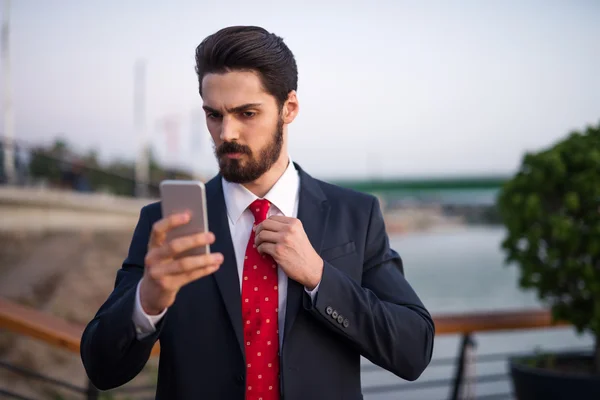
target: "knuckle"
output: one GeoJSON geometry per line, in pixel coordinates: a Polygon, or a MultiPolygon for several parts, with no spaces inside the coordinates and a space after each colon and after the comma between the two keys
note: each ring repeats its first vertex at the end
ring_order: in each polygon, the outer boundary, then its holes
{"type": "Polygon", "coordinates": [[[208,255],[204,254],[206,255],[197,256],[192,259],[193,261],[193,267],[201,267],[205,265],[209,262],[209,255],[208,255]]]}
{"type": "Polygon", "coordinates": [[[179,249],[178,242],[176,241],[172,241],[166,244],[166,249],[169,254],[175,254],[177,253],[179,249]]]}
{"type": "Polygon", "coordinates": [[[169,288],[168,285],[168,280],[164,278],[160,279],[159,278],[156,282],[157,285],[160,289],[165,290],[169,288]]]}
{"type": "Polygon", "coordinates": [[[200,275],[196,272],[198,271],[188,271],[187,273],[186,271],[184,275],[187,282],[192,281],[196,279],[200,275]]]}
{"type": "Polygon", "coordinates": [[[205,254],[201,256],[199,264],[202,266],[207,266],[213,263],[214,261],[213,256],[210,254],[205,254]]]}
{"type": "Polygon", "coordinates": [[[274,249],[274,253],[278,256],[282,255],[284,250],[285,246],[281,244],[277,244],[274,249]]]}
{"type": "Polygon", "coordinates": [[[181,271],[187,271],[191,269],[192,269],[193,266],[191,261],[188,256],[187,258],[183,258],[177,261],[177,268],[181,271]]]}
{"type": "Polygon", "coordinates": [[[144,260],[144,265],[147,266],[152,265],[153,261],[152,252],[149,252],[145,255],[144,260]]]}
{"type": "Polygon", "coordinates": [[[292,236],[290,235],[284,235],[282,240],[283,244],[287,245],[291,245],[292,243],[292,236]]]}
{"type": "Polygon", "coordinates": [[[148,276],[154,281],[160,281],[160,274],[158,270],[154,268],[149,268],[147,269],[148,273],[148,276]]]}

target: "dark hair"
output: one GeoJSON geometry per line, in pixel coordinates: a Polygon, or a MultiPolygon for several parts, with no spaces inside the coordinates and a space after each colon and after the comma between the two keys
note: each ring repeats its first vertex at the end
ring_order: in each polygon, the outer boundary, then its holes
{"type": "Polygon", "coordinates": [[[195,56],[200,95],[202,96],[202,81],[205,75],[211,73],[222,73],[230,71],[253,71],[257,72],[266,91],[275,97],[280,107],[287,99],[289,92],[297,89],[298,72],[294,56],[281,37],[267,31],[263,28],[254,26],[232,26],[220,30],[204,39],[196,49],[195,56]]]}

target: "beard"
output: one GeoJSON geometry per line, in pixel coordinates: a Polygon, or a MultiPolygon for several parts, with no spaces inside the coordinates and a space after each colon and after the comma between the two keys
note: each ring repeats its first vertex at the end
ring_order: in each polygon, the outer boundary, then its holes
{"type": "Polygon", "coordinates": [[[270,169],[279,158],[283,144],[283,120],[279,118],[274,132],[272,136],[272,140],[259,151],[258,155],[255,156],[250,148],[235,142],[224,142],[219,147],[215,147],[214,150],[219,166],[220,172],[224,179],[233,183],[243,184],[253,182],[259,178],[270,169]],[[225,156],[231,153],[239,153],[245,155],[240,159],[230,159],[225,156]]]}

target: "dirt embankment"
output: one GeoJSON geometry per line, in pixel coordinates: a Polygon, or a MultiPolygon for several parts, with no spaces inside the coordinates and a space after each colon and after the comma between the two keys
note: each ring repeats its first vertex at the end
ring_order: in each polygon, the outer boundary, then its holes
{"type": "MultiPolygon", "coordinates": [[[[131,230],[108,232],[71,232],[0,234],[0,295],[77,323],[84,324],[88,322],[112,290],[116,273],[126,255],[131,238],[131,230]]],[[[49,346],[36,340],[18,336],[1,330],[0,335],[0,360],[50,376],[83,387],[87,381],[79,355],[49,346]]],[[[0,387],[34,399],[80,399],[83,397],[71,391],[58,390],[55,385],[43,384],[0,368],[0,387]]],[[[155,383],[157,360],[152,358],[144,372],[129,385],[146,385],[155,383]]],[[[106,399],[127,398],[104,395],[106,399]]],[[[153,392],[146,392],[146,397],[152,397],[153,392]]]]}

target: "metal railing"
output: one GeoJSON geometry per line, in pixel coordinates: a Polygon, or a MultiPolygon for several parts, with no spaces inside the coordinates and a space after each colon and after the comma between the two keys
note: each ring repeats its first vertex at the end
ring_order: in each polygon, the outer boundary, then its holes
{"type": "MultiPolygon", "coordinates": [[[[475,398],[479,400],[508,399],[512,398],[512,393],[506,392],[476,396],[465,393],[469,385],[475,384],[506,381],[509,377],[507,373],[497,373],[475,376],[468,371],[475,364],[505,361],[510,357],[526,355],[519,353],[504,353],[482,354],[473,360],[476,345],[474,334],[480,332],[513,331],[535,329],[543,329],[569,326],[563,322],[553,323],[549,310],[514,311],[439,315],[434,317],[437,335],[460,334],[461,339],[457,357],[433,359],[429,368],[444,366],[454,368],[454,375],[441,379],[429,379],[393,384],[381,384],[363,387],[363,395],[393,394],[393,398],[400,393],[435,388],[448,389],[447,400],[454,400],[475,398]]],[[[84,327],[18,304],[0,298],[0,328],[23,335],[39,339],[49,344],[78,354],[81,334],[84,327]]],[[[89,381],[86,385],[79,386],[67,381],[56,379],[32,370],[0,360],[0,367],[27,378],[65,389],[78,395],[83,399],[98,400],[101,394],[89,381]]],[[[108,392],[114,394],[126,394],[132,398],[153,398],[155,385],[144,385],[140,386],[127,386],[108,392]]],[[[29,398],[0,388],[0,394],[13,399],[38,400],[29,398]]],[[[372,365],[365,365],[361,368],[363,373],[379,371],[379,367],[372,365]]],[[[564,349],[564,351],[591,351],[591,349],[564,349]]],[[[159,354],[158,342],[153,351],[153,357],[159,354]]]]}
{"type": "MultiPolygon", "coordinates": [[[[79,386],[63,380],[50,377],[31,370],[26,368],[17,366],[0,360],[0,368],[10,371],[14,374],[21,376],[25,378],[48,384],[54,387],[64,389],[78,395],[83,399],[94,400],[98,400],[101,392],[88,382],[87,386],[79,386]]],[[[145,385],[139,386],[128,387],[112,390],[111,393],[120,394],[143,394],[147,399],[154,398],[155,385],[145,385]]],[[[32,400],[39,400],[34,399],[0,388],[0,394],[8,398],[32,400]]]]}
{"type": "MultiPolygon", "coordinates": [[[[451,400],[470,399],[484,400],[503,399],[512,399],[513,395],[511,391],[482,395],[465,395],[463,390],[466,385],[477,384],[508,382],[510,377],[508,372],[487,374],[476,376],[469,376],[464,372],[469,367],[470,363],[465,355],[469,351],[469,347],[476,347],[473,336],[469,334],[461,336],[461,344],[459,348],[458,357],[450,357],[433,359],[428,368],[445,366],[454,368],[454,378],[420,380],[413,382],[363,387],[362,391],[364,395],[386,393],[395,394],[426,389],[439,388],[449,389],[449,394],[445,399],[451,400]]],[[[516,352],[512,353],[494,353],[477,355],[477,364],[504,362],[509,359],[530,356],[533,352],[516,352]]],[[[593,349],[589,347],[569,348],[553,349],[552,353],[591,353],[593,349]]],[[[381,370],[376,365],[367,365],[362,367],[362,373],[381,370]]]]}

